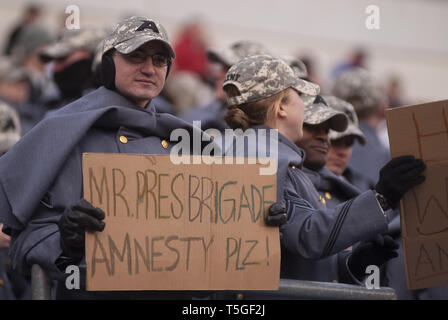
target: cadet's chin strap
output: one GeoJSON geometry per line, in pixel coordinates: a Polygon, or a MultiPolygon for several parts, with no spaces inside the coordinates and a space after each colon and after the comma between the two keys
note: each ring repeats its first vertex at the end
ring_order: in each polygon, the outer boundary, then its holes
{"type": "MultiPolygon", "coordinates": [[[[101,82],[107,89],[111,90],[115,90],[115,80],[116,70],[112,55],[113,50],[110,51],[105,53],[102,58],[101,67],[101,72],[100,76],[101,82]]],[[[172,64],[172,59],[169,59],[169,61],[167,67],[166,78],[168,77],[172,64]]]]}

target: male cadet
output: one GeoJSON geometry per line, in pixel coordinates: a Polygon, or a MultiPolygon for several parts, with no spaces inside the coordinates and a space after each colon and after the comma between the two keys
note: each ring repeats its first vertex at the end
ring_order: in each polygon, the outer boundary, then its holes
{"type": "Polygon", "coordinates": [[[334,96],[324,96],[325,101],[327,102],[329,106],[337,110],[345,113],[349,120],[348,128],[343,132],[337,132],[331,129],[328,134],[331,144],[329,149],[326,163],[326,167],[337,176],[343,177],[345,179],[360,190],[366,190],[375,188],[373,184],[369,184],[369,180],[360,174],[352,170],[348,165],[351,158],[354,143],[357,140],[360,145],[365,145],[365,136],[359,128],[359,124],[357,116],[353,106],[347,102],[334,96]]]}
{"type": "Polygon", "coordinates": [[[7,226],[3,230],[11,235],[11,257],[13,266],[26,273],[33,264],[39,264],[52,279],[58,280],[56,298],[149,298],[187,298],[192,294],[160,292],[86,292],[85,285],[84,230],[101,231],[105,228],[104,218],[106,214],[83,199],[82,174],[82,154],[87,152],[114,153],[168,154],[172,146],[169,139],[172,130],[178,128],[194,131],[191,125],[171,115],[155,113],[152,100],[162,91],[172,60],[175,56],[164,27],[155,20],[144,17],[132,17],[118,23],[103,43],[101,68],[104,82],[103,86],[53,113],[50,117],[46,118],[0,159],[0,220],[7,226]],[[79,265],[81,272],[81,290],[66,290],[64,279],[66,266],[79,265]]]}
{"type": "Polygon", "coordinates": [[[303,130],[303,138],[295,143],[306,153],[303,169],[313,183],[320,195],[319,200],[323,204],[331,208],[360,194],[359,190],[349,183],[337,177],[325,167],[330,146],[330,141],[328,135],[330,129],[336,132],[341,132],[345,130],[348,117],[342,112],[330,107],[322,96],[318,96],[313,104],[309,107],[305,108],[303,130]]]}
{"type": "Polygon", "coordinates": [[[359,127],[364,134],[366,143],[362,146],[358,144],[354,145],[352,156],[348,166],[355,171],[365,176],[370,180],[370,185],[374,184],[378,179],[379,170],[390,160],[390,152],[381,143],[377,134],[377,130],[380,124],[384,119],[384,115],[387,99],[383,89],[376,79],[366,70],[361,68],[353,68],[344,72],[336,79],[332,90],[332,94],[337,97],[351,103],[354,107],[359,119],[359,127]]]}
{"type": "Polygon", "coordinates": [[[246,40],[233,43],[229,47],[220,49],[216,48],[209,48],[207,51],[207,56],[210,62],[214,64],[215,76],[215,99],[205,106],[200,106],[178,116],[191,123],[194,121],[201,121],[201,130],[212,128],[222,131],[229,127],[224,120],[227,110],[226,96],[222,88],[228,69],[234,64],[246,57],[261,54],[269,54],[269,50],[264,45],[260,43],[246,40]]]}
{"type": "MultiPolygon", "coordinates": [[[[340,104],[345,102],[334,97],[325,97],[318,96],[310,107],[305,108],[303,130],[303,139],[296,141],[296,145],[305,151],[305,157],[303,170],[312,182],[319,194],[319,200],[326,208],[334,208],[338,205],[362,194],[357,188],[344,179],[334,174],[325,167],[327,160],[328,151],[330,147],[329,130],[331,129],[338,134],[341,134],[351,130],[354,125],[353,118],[350,113],[344,112],[344,108],[340,108],[340,104]],[[327,104],[327,101],[331,101],[332,105],[327,104]],[[333,109],[329,106],[335,106],[333,109]]],[[[372,239],[365,241],[356,246],[351,255],[350,260],[353,266],[364,265],[362,261],[375,261],[380,268],[385,262],[399,255],[395,252],[398,246],[389,235],[378,235],[372,239]]],[[[353,272],[357,275],[355,279],[360,280],[359,275],[363,275],[365,271],[360,269],[353,272]]],[[[381,283],[386,285],[386,279],[383,275],[381,283]]],[[[382,208],[386,212],[386,206],[382,208]]],[[[371,210],[368,207],[364,210],[371,210]]]]}

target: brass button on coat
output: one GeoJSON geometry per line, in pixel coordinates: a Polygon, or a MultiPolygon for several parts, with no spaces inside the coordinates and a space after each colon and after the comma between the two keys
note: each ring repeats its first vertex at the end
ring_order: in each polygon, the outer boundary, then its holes
{"type": "Polygon", "coordinates": [[[122,135],[119,139],[121,143],[126,144],[128,141],[127,137],[122,135]]]}
{"type": "Polygon", "coordinates": [[[168,142],[166,140],[162,140],[161,143],[162,147],[165,149],[167,149],[168,145],[168,142]]]}

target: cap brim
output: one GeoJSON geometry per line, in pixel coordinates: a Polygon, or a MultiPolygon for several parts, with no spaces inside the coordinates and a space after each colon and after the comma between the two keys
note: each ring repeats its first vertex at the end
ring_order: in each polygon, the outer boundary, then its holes
{"type": "Polygon", "coordinates": [[[74,51],[73,48],[65,43],[56,43],[51,45],[50,45],[40,51],[39,56],[42,61],[47,62],[55,59],[59,59],[64,58],[68,56],[74,51]]]}
{"type": "Polygon", "coordinates": [[[158,41],[162,43],[166,48],[172,58],[175,58],[175,53],[170,43],[160,37],[156,37],[153,35],[143,34],[124,41],[114,46],[116,50],[123,54],[127,54],[135,50],[144,44],[148,42],[154,41],[158,41]]]}
{"type": "Polygon", "coordinates": [[[348,126],[348,120],[347,116],[343,113],[335,110],[320,103],[315,112],[313,106],[308,107],[305,116],[304,123],[311,125],[317,125],[327,121],[329,121],[330,129],[338,132],[342,132],[346,130],[348,126]],[[306,114],[312,114],[309,116],[306,114]]]}
{"type": "Polygon", "coordinates": [[[355,125],[353,124],[349,124],[346,130],[342,132],[331,131],[329,132],[329,136],[330,140],[335,140],[343,138],[347,136],[351,136],[352,135],[356,137],[361,145],[365,145],[365,137],[361,130],[355,125]]]}
{"type": "Polygon", "coordinates": [[[294,86],[295,89],[300,92],[304,94],[312,96],[316,96],[318,95],[320,91],[320,87],[316,84],[299,78],[296,78],[296,83],[294,86]]]}

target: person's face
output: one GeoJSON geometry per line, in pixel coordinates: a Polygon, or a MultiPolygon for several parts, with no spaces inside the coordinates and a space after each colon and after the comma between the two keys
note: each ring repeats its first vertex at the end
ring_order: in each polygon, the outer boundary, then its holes
{"type": "Polygon", "coordinates": [[[288,90],[288,94],[280,106],[281,114],[284,114],[286,116],[283,116],[284,122],[283,129],[281,133],[285,135],[289,140],[294,141],[301,139],[303,135],[303,130],[302,130],[304,115],[304,104],[297,91],[290,89],[292,90],[288,90]]]}
{"type": "Polygon", "coordinates": [[[143,107],[152,99],[159,95],[164,86],[167,69],[167,61],[169,56],[164,46],[158,42],[152,41],[143,45],[134,51],[126,55],[114,51],[113,58],[116,70],[115,83],[116,90],[139,106],[143,107]]]}
{"type": "Polygon", "coordinates": [[[327,162],[326,164],[327,168],[335,174],[341,176],[345,170],[348,164],[352,154],[352,151],[355,138],[354,136],[347,136],[333,141],[331,141],[331,145],[328,154],[327,162]]]}
{"type": "Polygon", "coordinates": [[[317,125],[310,125],[305,123],[303,126],[303,138],[295,143],[306,152],[306,155],[304,163],[305,166],[313,170],[317,170],[321,168],[325,165],[327,158],[328,151],[330,144],[328,136],[329,127],[329,123],[330,122],[326,121],[322,123],[317,125]]]}

